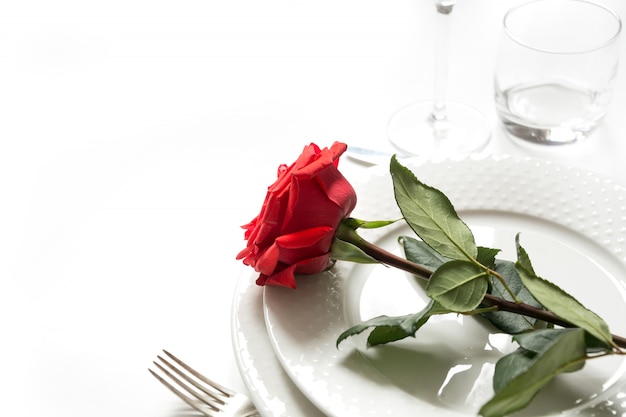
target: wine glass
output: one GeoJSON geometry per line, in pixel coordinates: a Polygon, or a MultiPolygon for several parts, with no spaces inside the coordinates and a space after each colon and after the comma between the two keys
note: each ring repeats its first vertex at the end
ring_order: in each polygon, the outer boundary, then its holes
{"type": "Polygon", "coordinates": [[[412,156],[451,156],[464,155],[482,150],[487,144],[491,135],[491,130],[487,119],[477,110],[466,104],[447,100],[446,96],[451,16],[456,0],[435,0],[436,13],[435,75],[433,100],[417,102],[399,109],[389,119],[387,132],[390,142],[401,153],[412,156]]]}

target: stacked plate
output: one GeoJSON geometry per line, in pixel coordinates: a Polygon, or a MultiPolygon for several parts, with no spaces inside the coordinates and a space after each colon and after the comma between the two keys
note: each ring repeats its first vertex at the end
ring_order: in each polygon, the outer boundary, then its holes
{"type": "MultiPolygon", "coordinates": [[[[507,335],[496,334],[478,319],[448,314],[432,320],[419,331],[416,338],[368,349],[363,336],[352,337],[336,347],[337,336],[353,325],[379,315],[402,315],[420,311],[427,301],[420,284],[408,275],[383,266],[366,266],[340,262],[330,271],[318,275],[298,277],[297,289],[255,286],[256,273],[247,268],[240,278],[233,305],[233,342],[241,373],[263,417],[343,417],[425,415],[472,417],[493,394],[491,380],[496,360],[516,348],[507,335]]],[[[472,230],[479,245],[503,249],[499,258],[515,260],[515,236],[518,232],[538,274],[560,286],[606,320],[615,334],[626,334],[626,190],[603,177],[575,168],[539,160],[489,157],[431,162],[404,162],[420,180],[443,191],[472,230]]],[[[547,386],[519,416],[583,415],[588,416],[626,416],[626,359],[617,357],[589,361],[581,371],[561,376],[547,386]]],[[[353,216],[365,220],[398,219],[390,175],[383,169],[373,168],[360,184],[354,184],[359,200],[353,216]]],[[[399,254],[398,236],[413,234],[405,225],[401,224],[362,233],[367,239],[399,254]]]]}

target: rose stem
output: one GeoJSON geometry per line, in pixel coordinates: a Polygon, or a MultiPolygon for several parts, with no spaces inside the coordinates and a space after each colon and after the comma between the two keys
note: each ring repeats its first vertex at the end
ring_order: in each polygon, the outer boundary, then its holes
{"type": "MultiPolygon", "coordinates": [[[[382,263],[416,275],[424,280],[428,280],[433,273],[427,268],[396,255],[365,240],[355,230],[348,228],[340,228],[337,237],[360,248],[363,252],[382,263]]],[[[518,304],[514,302],[508,301],[490,294],[486,294],[483,300],[483,304],[496,307],[500,310],[518,314],[530,317],[564,327],[577,327],[555,315],[551,312],[523,303],[518,304]]],[[[612,335],[613,340],[616,345],[622,348],[626,348],[626,338],[616,335],[612,335]]]]}

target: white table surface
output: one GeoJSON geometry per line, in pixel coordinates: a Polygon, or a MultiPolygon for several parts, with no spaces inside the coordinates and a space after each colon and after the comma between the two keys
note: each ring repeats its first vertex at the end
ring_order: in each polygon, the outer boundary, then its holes
{"type": "MultiPolygon", "coordinates": [[[[178,417],[188,415],[188,408],[154,380],[146,370],[162,348],[167,348],[225,384],[244,391],[231,347],[230,312],[233,291],[242,266],[234,257],[244,244],[241,226],[255,216],[280,162],[292,162],[309,141],[328,147],[335,139],[363,147],[386,149],[385,127],[388,116],[399,106],[431,95],[433,8],[429,0],[51,0],[1,0],[0,5],[0,397],[0,416],[126,417],[178,417]]],[[[495,131],[487,152],[534,156],[559,160],[610,175],[626,186],[626,64],[621,67],[610,112],[600,130],[590,140],[573,146],[535,151],[514,146],[503,134],[494,114],[491,77],[500,22],[505,10],[520,0],[460,0],[454,12],[449,97],[472,103],[489,117],[495,131]]],[[[345,158],[340,165],[349,179],[357,179],[366,169],[345,158]]],[[[626,1],[602,0],[625,17],[626,1]]]]}

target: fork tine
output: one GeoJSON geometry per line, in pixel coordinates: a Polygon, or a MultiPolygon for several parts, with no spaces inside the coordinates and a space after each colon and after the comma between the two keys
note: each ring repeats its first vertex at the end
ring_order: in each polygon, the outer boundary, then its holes
{"type": "MultiPolygon", "coordinates": [[[[183,385],[186,390],[195,397],[201,401],[207,401],[211,403],[215,402],[220,405],[226,404],[223,398],[229,398],[221,392],[213,390],[211,390],[179,369],[167,360],[157,354],[157,358],[170,369],[187,382],[210,398],[210,399],[195,391],[188,386],[184,386],[186,384],[181,381],[160,364],[156,362],[153,362],[160,370],[173,380],[175,380],[178,385],[183,385]]],[[[189,369],[194,370],[191,368],[187,368],[189,369]]]]}
{"type": "MultiPolygon", "coordinates": [[[[192,399],[183,393],[151,369],[148,369],[151,374],[160,382],[172,392],[182,400],[194,409],[200,412],[208,417],[215,417],[215,415],[204,408],[199,402],[192,399]]],[[[214,411],[217,412],[220,410],[212,406],[208,405],[206,406],[209,407],[214,411]]]]}
{"type": "Polygon", "coordinates": [[[200,380],[213,387],[219,391],[227,397],[231,397],[235,395],[235,392],[221,385],[216,382],[211,380],[198,372],[189,366],[172,354],[166,350],[163,350],[164,353],[175,362],[191,374],[200,380]]]}
{"type": "Polygon", "coordinates": [[[194,380],[189,376],[185,374],[180,370],[176,368],[170,363],[159,356],[157,357],[170,368],[176,372],[185,382],[184,382],[161,365],[155,361],[152,363],[156,366],[175,383],[197,399],[207,404],[212,408],[217,409],[221,406],[225,405],[224,397],[220,397],[220,393],[212,392],[207,388],[203,386],[198,382],[194,380]],[[193,390],[194,386],[197,390],[193,390]]]}
{"type": "Polygon", "coordinates": [[[154,377],[172,392],[190,406],[208,417],[246,417],[261,417],[251,400],[244,394],[235,392],[211,380],[198,372],[164,349],[163,351],[168,360],[157,354],[157,360],[153,362],[158,371],[149,370],[154,377]]]}

